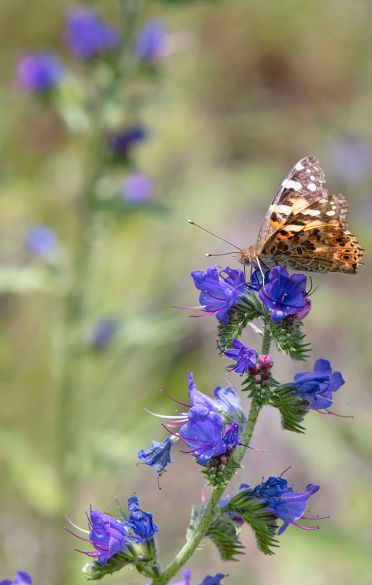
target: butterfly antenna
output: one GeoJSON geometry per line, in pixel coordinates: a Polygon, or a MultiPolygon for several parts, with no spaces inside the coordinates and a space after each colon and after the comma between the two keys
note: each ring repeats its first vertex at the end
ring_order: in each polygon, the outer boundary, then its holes
{"type": "Polygon", "coordinates": [[[219,253],[217,254],[213,253],[209,253],[209,252],[204,255],[207,257],[211,257],[224,256],[233,254],[237,253],[235,251],[231,251],[227,253],[219,253]]]}
{"type": "Polygon", "coordinates": [[[190,224],[195,226],[204,231],[226,243],[233,246],[233,247],[241,252],[242,250],[241,248],[223,238],[219,236],[207,229],[194,222],[194,221],[189,219],[188,222],[190,224]]]}

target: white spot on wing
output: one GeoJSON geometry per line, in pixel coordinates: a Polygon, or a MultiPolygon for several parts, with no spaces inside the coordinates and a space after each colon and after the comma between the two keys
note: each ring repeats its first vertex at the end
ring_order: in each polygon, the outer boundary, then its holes
{"type": "Polygon", "coordinates": [[[302,211],[302,213],[303,215],[316,216],[320,215],[320,210],[314,209],[306,209],[302,211]]]}
{"type": "Polygon", "coordinates": [[[317,188],[315,184],[313,183],[309,183],[307,186],[308,190],[313,191],[311,192],[315,192],[317,188]]]}
{"type": "Polygon", "coordinates": [[[304,169],[304,168],[303,164],[299,161],[295,166],[295,169],[299,171],[304,169]]]}
{"type": "Polygon", "coordinates": [[[270,206],[269,211],[271,212],[275,212],[279,214],[289,215],[291,213],[292,209],[292,207],[284,204],[280,205],[274,204],[270,206]]]}
{"type": "Polygon", "coordinates": [[[282,183],[283,188],[292,189],[296,191],[297,191],[301,189],[301,184],[300,182],[289,179],[285,179],[282,183]]]}
{"type": "Polygon", "coordinates": [[[328,216],[332,216],[336,214],[336,211],[334,210],[330,210],[326,212],[327,217],[328,216]]]}
{"type": "Polygon", "coordinates": [[[301,225],[292,224],[290,225],[285,226],[285,230],[291,231],[295,232],[304,230],[303,229],[303,226],[301,225]]]}

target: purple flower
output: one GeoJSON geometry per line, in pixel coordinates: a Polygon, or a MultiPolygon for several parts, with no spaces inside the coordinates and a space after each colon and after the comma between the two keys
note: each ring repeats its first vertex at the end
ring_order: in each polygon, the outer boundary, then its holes
{"type": "Polygon", "coordinates": [[[18,61],[17,68],[17,78],[23,89],[32,93],[41,93],[46,92],[59,84],[65,73],[64,67],[58,56],[52,53],[44,52],[40,52],[25,56],[18,61]]]}
{"type": "Polygon", "coordinates": [[[270,272],[267,279],[259,292],[259,297],[268,309],[271,319],[275,322],[279,322],[291,315],[303,314],[305,308],[309,310],[307,298],[306,287],[307,277],[302,274],[294,274],[290,276],[285,268],[281,266],[275,266],[270,272]]]}
{"type": "Polygon", "coordinates": [[[228,357],[236,361],[236,365],[231,370],[242,375],[251,368],[256,366],[257,354],[256,350],[244,344],[237,339],[232,337],[231,344],[233,349],[228,349],[223,352],[228,357]]]}
{"type": "Polygon", "coordinates": [[[134,204],[140,204],[144,203],[148,201],[152,198],[153,192],[153,184],[149,177],[144,174],[140,173],[135,173],[127,176],[124,180],[122,186],[122,194],[123,198],[127,203],[134,204]]]}
{"type": "Polygon", "coordinates": [[[331,152],[331,164],[335,173],[342,179],[352,182],[359,181],[372,172],[372,145],[368,142],[364,140],[356,138],[347,138],[335,144],[331,152]]]}
{"type": "MultiPolygon", "coordinates": [[[[211,459],[220,458],[220,463],[225,464],[233,449],[240,444],[239,433],[239,423],[229,417],[228,425],[219,410],[223,411],[226,417],[227,412],[233,410],[237,412],[240,404],[233,390],[226,392],[218,386],[216,390],[216,399],[212,399],[196,389],[192,373],[188,377],[189,404],[178,402],[187,408],[189,412],[182,412],[175,416],[160,415],[151,413],[160,418],[173,429],[178,429],[178,434],[171,430],[172,435],[178,438],[182,438],[200,465],[206,465],[211,459]]],[[[244,415],[240,412],[240,421],[244,415]]]]}
{"type": "Polygon", "coordinates": [[[90,520],[89,518],[90,532],[79,527],[69,520],[69,523],[76,529],[88,535],[88,538],[79,536],[68,530],[75,537],[90,544],[94,547],[95,551],[78,551],[97,561],[104,567],[110,558],[117,553],[124,552],[126,548],[127,544],[130,540],[125,522],[117,520],[109,514],[96,510],[90,510],[90,520]]]}
{"type": "Polygon", "coordinates": [[[171,448],[177,439],[175,436],[169,436],[164,441],[158,442],[153,440],[151,443],[151,447],[147,450],[141,449],[138,453],[138,458],[144,463],[154,468],[158,474],[162,474],[166,468],[167,464],[173,461],[170,454],[171,448]]]}
{"type": "Polygon", "coordinates": [[[304,526],[296,521],[302,519],[306,520],[321,519],[314,517],[304,516],[307,505],[307,500],[315,493],[319,490],[319,486],[311,484],[306,485],[306,492],[296,492],[289,486],[287,481],[280,477],[270,477],[269,479],[257,486],[252,491],[251,495],[266,503],[266,509],[273,513],[278,518],[283,520],[283,524],[278,531],[278,534],[282,534],[290,524],[305,530],[315,530],[319,527],[314,527],[304,526]]]}
{"type": "Polygon", "coordinates": [[[128,509],[130,513],[128,519],[125,523],[130,535],[137,543],[146,542],[152,539],[154,535],[160,528],[153,522],[152,514],[142,511],[139,505],[138,498],[134,496],[128,499],[128,509]]]}
{"type": "Polygon", "coordinates": [[[26,572],[22,571],[18,571],[16,574],[14,581],[9,580],[7,579],[0,581],[0,585],[32,585],[32,577],[26,572]]]}
{"type": "Polygon", "coordinates": [[[107,146],[110,151],[117,156],[123,157],[127,157],[133,147],[147,138],[148,132],[141,126],[134,126],[111,133],[108,137],[107,142],[107,146]]]}
{"type": "Polygon", "coordinates": [[[109,346],[118,330],[119,326],[118,320],[112,317],[104,317],[99,320],[94,324],[90,333],[90,339],[89,341],[90,345],[93,349],[100,350],[104,349],[109,346]]]}
{"type": "Polygon", "coordinates": [[[94,9],[86,7],[78,7],[69,11],[67,18],[65,29],[65,41],[73,55],[78,59],[85,60],[98,56],[108,51],[112,50],[119,45],[121,39],[118,29],[107,24],[103,21],[99,12],[94,9]]]}
{"type": "Polygon", "coordinates": [[[139,32],[135,42],[135,54],[139,60],[153,64],[160,60],[164,54],[164,43],[166,36],[166,27],[164,23],[161,19],[153,19],[148,21],[139,32]]]}
{"type": "Polygon", "coordinates": [[[50,260],[54,259],[58,251],[59,245],[57,237],[54,231],[45,225],[35,225],[28,229],[25,235],[25,244],[30,251],[44,260],[50,260]]]}
{"type": "Polygon", "coordinates": [[[333,401],[333,393],[339,389],[345,382],[341,373],[337,371],[333,372],[330,362],[324,359],[318,359],[314,365],[314,370],[310,372],[296,374],[294,378],[294,385],[296,393],[307,402],[306,408],[309,410],[311,409],[320,410],[325,409],[328,413],[333,401]]]}
{"type": "Polygon", "coordinates": [[[240,425],[245,424],[246,418],[242,409],[240,400],[239,396],[235,390],[231,387],[223,388],[219,386],[215,388],[214,393],[215,398],[213,400],[213,404],[215,408],[230,419],[235,419],[240,425]]]}
{"type": "Polygon", "coordinates": [[[181,581],[174,582],[170,585],[190,585],[191,573],[190,569],[186,568],[184,572],[184,577],[181,581]]]}
{"type": "Polygon", "coordinates": [[[205,271],[193,271],[191,274],[196,288],[201,291],[199,299],[201,304],[199,308],[209,314],[215,314],[218,320],[224,323],[228,323],[229,319],[228,311],[239,302],[239,297],[243,295],[247,290],[243,271],[234,269],[227,267],[219,272],[216,266],[211,266],[205,271]]]}

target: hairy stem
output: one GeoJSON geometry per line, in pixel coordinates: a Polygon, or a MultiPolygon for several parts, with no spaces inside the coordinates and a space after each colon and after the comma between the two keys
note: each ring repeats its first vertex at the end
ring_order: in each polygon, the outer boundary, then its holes
{"type": "MultiPolygon", "coordinates": [[[[201,515],[197,526],[191,538],[181,549],[173,560],[159,577],[153,579],[152,585],[166,585],[169,581],[184,565],[193,554],[206,534],[213,520],[218,503],[222,496],[227,486],[227,485],[214,489],[201,515]]],[[[237,448],[234,454],[234,459],[237,465],[232,469],[227,477],[227,483],[232,479],[244,456],[246,449],[245,445],[249,445],[262,405],[253,398],[251,404],[247,420],[241,436],[241,440],[243,445],[237,448]]],[[[271,337],[268,327],[265,328],[262,345],[262,354],[266,354],[270,351],[271,337]]]]}

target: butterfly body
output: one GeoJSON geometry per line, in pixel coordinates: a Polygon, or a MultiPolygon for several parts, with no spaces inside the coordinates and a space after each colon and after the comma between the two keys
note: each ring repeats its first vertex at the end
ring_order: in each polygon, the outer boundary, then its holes
{"type": "Polygon", "coordinates": [[[278,190],[269,208],[259,232],[256,244],[242,250],[237,257],[240,262],[249,265],[261,263],[269,267],[281,265],[298,270],[313,272],[334,272],[355,273],[361,264],[363,250],[359,245],[356,238],[348,229],[346,218],[348,207],[346,197],[341,194],[328,194],[325,185],[325,175],[317,159],[312,156],[307,156],[296,163],[278,190]]]}

